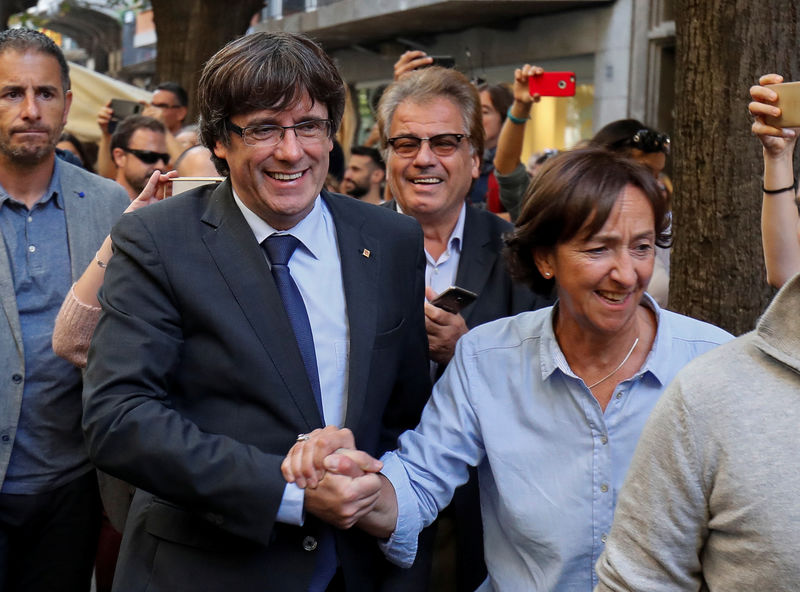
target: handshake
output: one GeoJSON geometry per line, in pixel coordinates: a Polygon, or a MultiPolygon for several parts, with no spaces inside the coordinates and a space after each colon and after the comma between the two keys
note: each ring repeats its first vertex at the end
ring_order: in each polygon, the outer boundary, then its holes
{"type": "Polygon", "coordinates": [[[293,445],[281,465],[281,471],[287,482],[294,483],[305,491],[304,506],[306,511],[340,529],[348,529],[355,525],[378,538],[388,538],[395,529],[397,518],[397,502],[394,489],[388,479],[379,473],[383,464],[365,452],[356,449],[353,434],[349,429],[329,426],[322,429],[317,429],[301,438],[293,445]]]}

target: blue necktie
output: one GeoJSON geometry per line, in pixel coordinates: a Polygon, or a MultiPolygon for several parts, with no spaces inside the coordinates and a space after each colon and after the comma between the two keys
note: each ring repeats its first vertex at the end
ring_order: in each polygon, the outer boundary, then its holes
{"type": "MultiPolygon", "coordinates": [[[[300,241],[295,236],[274,234],[263,240],[262,245],[271,263],[271,271],[295,335],[296,339],[321,417],[324,418],[319,377],[312,331],[306,308],[299,290],[290,273],[288,262],[300,241]]],[[[324,592],[337,570],[337,559],[332,529],[326,525],[321,531],[318,537],[319,541],[317,560],[308,592],[324,592]]]]}
{"type": "Polygon", "coordinates": [[[262,245],[271,263],[271,271],[293,330],[321,417],[323,417],[323,410],[318,370],[314,346],[313,334],[305,305],[299,290],[290,273],[288,263],[295,249],[300,243],[299,239],[291,235],[281,235],[273,234],[263,241],[262,245]]]}

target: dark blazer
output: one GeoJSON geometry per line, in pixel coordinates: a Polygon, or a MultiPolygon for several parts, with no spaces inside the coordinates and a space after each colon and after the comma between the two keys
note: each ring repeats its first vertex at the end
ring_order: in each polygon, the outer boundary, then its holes
{"type": "MultiPolygon", "coordinates": [[[[116,252],[107,269],[101,300],[104,312],[95,332],[85,379],[83,426],[92,459],[102,469],[139,487],[125,529],[114,589],[122,591],[228,590],[233,591],[306,591],[315,560],[319,521],[309,514],[301,528],[274,521],[286,485],[278,467],[298,435],[322,426],[293,332],[262,252],[234,201],[228,179],[216,189],[204,187],[125,216],[112,232],[116,252]]],[[[423,312],[424,261],[421,230],[415,221],[343,196],[322,192],[336,225],[350,333],[346,426],[354,432],[357,446],[375,455],[393,446],[399,432],[416,424],[430,390],[423,312]]],[[[336,532],[337,548],[348,591],[374,590],[376,576],[386,564],[374,540],[357,529],[336,532]]]]}

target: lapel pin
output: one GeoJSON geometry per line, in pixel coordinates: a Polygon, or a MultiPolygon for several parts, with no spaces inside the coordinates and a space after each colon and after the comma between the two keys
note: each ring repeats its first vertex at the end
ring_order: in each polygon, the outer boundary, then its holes
{"type": "Polygon", "coordinates": [[[370,250],[366,249],[363,249],[362,254],[364,257],[369,258],[371,254],[370,250]]]}

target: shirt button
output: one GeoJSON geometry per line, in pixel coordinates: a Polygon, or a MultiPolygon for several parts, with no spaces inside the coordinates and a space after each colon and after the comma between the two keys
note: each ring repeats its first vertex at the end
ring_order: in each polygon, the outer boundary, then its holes
{"type": "Polygon", "coordinates": [[[36,251],[36,247],[33,245],[29,245],[28,247],[28,251],[32,253],[36,251]]]}
{"type": "Polygon", "coordinates": [[[20,374],[16,373],[12,375],[12,380],[15,384],[19,384],[22,382],[23,378],[24,377],[20,374]]]}
{"type": "Polygon", "coordinates": [[[3,442],[7,442],[10,440],[10,436],[7,434],[3,434],[0,438],[3,442]]]}
{"type": "Polygon", "coordinates": [[[604,434],[601,438],[601,442],[604,446],[605,445],[608,443],[608,437],[605,435],[604,434]]]}
{"type": "Polygon", "coordinates": [[[606,493],[608,490],[609,489],[607,484],[603,483],[600,487],[601,492],[606,493]]]}
{"type": "Polygon", "coordinates": [[[33,219],[30,215],[27,219],[28,222],[32,222],[33,220],[33,219]]]}
{"type": "Polygon", "coordinates": [[[618,392],[616,395],[616,399],[621,399],[623,395],[622,392],[618,392]]]}
{"type": "Polygon", "coordinates": [[[307,551],[313,551],[317,548],[318,544],[317,540],[311,536],[306,536],[302,542],[303,549],[307,551]]]}
{"type": "Polygon", "coordinates": [[[607,539],[607,534],[603,533],[600,538],[603,543],[606,543],[607,539]]]}

